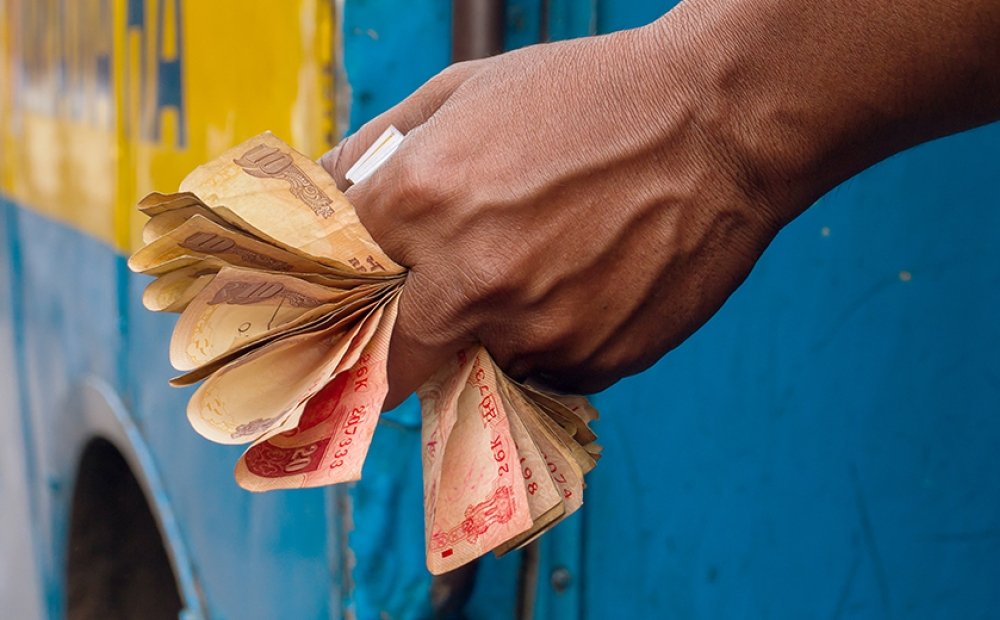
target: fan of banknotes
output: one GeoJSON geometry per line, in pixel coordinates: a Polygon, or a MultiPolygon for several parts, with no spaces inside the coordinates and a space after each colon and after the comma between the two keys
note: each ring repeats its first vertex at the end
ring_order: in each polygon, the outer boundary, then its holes
{"type": "MultiPolygon", "coordinates": [[[[267,132],[244,142],[187,175],[176,194],[148,194],[138,206],[150,218],[143,230],[144,246],[128,259],[131,270],[155,277],[142,296],[149,310],[181,313],[169,346],[170,361],[182,374],[170,381],[178,387],[202,382],[188,402],[187,417],[197,433],[223,444],[250,444],[234,468],[238,485],[253,491],[320,486],[358,480],[387,391],[386,356],[407,271],[385,255],[360,222],[353,208],[323,168],[267,132]]],[[[590,425],[598,412],[582,397],[546,393],[507,378],[482,346],[460,351],[418,391],[421,401],[427,566],[433,574],[448,571],[490,551],[500,554],[528,543],[581,506],[585,475],[601,455],[590,425]]],[[[358,182],[388,158],[403,136],[393,129],[381,137],[347,175],[358,182]]]]}

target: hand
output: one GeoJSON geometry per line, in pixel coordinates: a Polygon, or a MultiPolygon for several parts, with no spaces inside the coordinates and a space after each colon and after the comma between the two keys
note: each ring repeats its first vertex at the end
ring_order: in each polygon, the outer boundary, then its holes
{"type": "Polygon", "coordinates": [[[480,340],[508,373],[569,391],[593,392],[649,366],[705,322],[742,281],[782,223],[775,209],[758,195],[749,195],[751,172],[726,156],[721,139],[700,117],[698,93],[687,90],[678,76],[654,63],[650,33],[642,30],[529,48],[447,69],[394,109],[375,119],[321,161],[343,188],[345,171],[390,123],[409,134],[398,152],[371,178],[346,192],[363,222],[390,257],[411,269],[402,294],[399,318],[390,348],[388,409],[396,405],[460,347],[480,340]]]}
{"type": "Polygon", "coordinates": [[[347,192],[363,223],[392,258],[410,268],[390,349],[388,407],[395,406],[458,348],[480,340],[511,375],[570,391],[594,392],[649,366],[706,322],[743,280],[777,231],[831,187],[884,157],[925,140],[1000,118],[1000,5],[993,0],[969,0],[948,4],[919,0],[902,5],[840,0],[819,4],[790,0],[727,2],[687,0],[649,27],[602,36],[537,46],[447,69],[395,108],[375,119],[322,160],[343,188],[343,173],[390,123],[409,134],[398,152],[372,177],[347,192]]]}

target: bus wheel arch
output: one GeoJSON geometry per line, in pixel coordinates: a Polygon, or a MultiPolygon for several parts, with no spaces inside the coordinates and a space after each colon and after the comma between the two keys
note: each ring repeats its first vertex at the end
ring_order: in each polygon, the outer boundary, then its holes
{"type": "Polygon", "coordinates": [[[69,512],[65,554],[66,614],[68,618],[176,618],[195,619],[207,617],[200,587],[195,579],[193,566],[148,446],[130,414],[112,387],[100,379],[91,378],[83,381],[78,402],[86,429],[86,438],[78,450],[69,512]]]}
{"type": "Polygon", "coordinates": [[[107,439],[96,437],[87,442],[79,460],[71,505],[66,557],[66,609],[68,618],[177,618],[183,606],[171,562],[151,508],[136,478],[121,452],[107,439]]]}

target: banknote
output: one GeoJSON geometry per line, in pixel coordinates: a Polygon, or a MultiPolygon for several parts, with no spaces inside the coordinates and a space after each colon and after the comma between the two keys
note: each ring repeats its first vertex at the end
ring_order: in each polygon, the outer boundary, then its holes
{"type": "Polygon", "coordinates": [[[236,480],[244,488],[255,491],[320,486],[358,480],[388,389],[386,369],[389,341],[395,321],[397,302],[395,298],[387,307],[373,334],[349,368],[334,375],[333,379],[309,399],[294,429],[262,440],[249,448],[239,461],[236,468],[236,480]]]}
{"type": "Polygon", "coordinates": [[[294,150],[267,131],[238,145],[216,159],[194,170],[181,182],[180,191],[194,194],[207,205],[218,208],[219,214],[231,213],[250,230],[281,246],[301,251],[320,263],[333,261],[336,266],[347,265],[362,273],[399,274],[404,270],[384,253],[361,224],[354,209],[336,186],[333,180],[319,164],[294,150]]]}
{"type": "MultiPolygon", "coordinates": [[[[138,206],[150,218],[143,230],[143,245],[128,261],[129,268],[152,279],[143,291],[142,302],[150,310],[180,313],[169,345],[169,360],[182,374],[170,380],[176,387],[200,384],[190,397],[186,412],[193,430],[216,443],[247,445],[233,472],[239,486],[257,492],[338,484],[359,480],[392,378],[388,375],[390,347],[408,272],[386,255],[361,224],[353,207],[319,165],[267,132],[236,146],[187,175],[177,192],[148,194],[138,206]]],[[[459,350],[419,388],[425,524],[424,544],[428,570],[439,575],[491,552],[501,555],[530,543],[583,506],[584,475],[594,467],[602,451],[592,426],[599,414],[586,398],[549,392],[508,378],[482,345],[459,350]]],[[[392,129],[381,136],[350,172],[351,181],[363,182],[399,148],[406,136],[392,129]]]]}
{"type": "Polygon", "coordinates": [[[457,418],[446,436],[437,486],[437,494],[428,528],[427,565],[433,575],[450,570],[486,553],[531,527],[532,521],[519,468],[519,456],[512,435],[508,417],[501,400],[493,363],[484,348],[473,351],[470,373],[457,399],[457,418]]]}

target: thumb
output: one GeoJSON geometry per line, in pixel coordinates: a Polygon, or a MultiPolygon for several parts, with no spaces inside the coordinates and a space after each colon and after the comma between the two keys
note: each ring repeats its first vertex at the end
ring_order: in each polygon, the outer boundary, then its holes
{"type": "Polygon", "coordinates": [[[471,344],[472,340],[460,336],[457,330],[458,325],[445,325],[436,307],[420,300],[423,292],[419,278],[414,278],[412,271],[403,286],[400,297],[397,319],[390,341],[387,366],[388,382],[388,392],[383,409],[387,411],[396,407],[402,402],[454,356],[461,349],[471,344]]]}
{"type": "Polygon", "coordinates": [[[320,158],[319,162],[334,179],[339,189],[343,192],[350,184],[345,177],[346,172],[390,125],[394,126],[404,134],[421,125],[437,111],[460,85],[481,69],[483,61],[469,61],[450,66],[432,78],[404,100],[392,108],[368,122],[352,135],[346,138],[320,158]]]}

